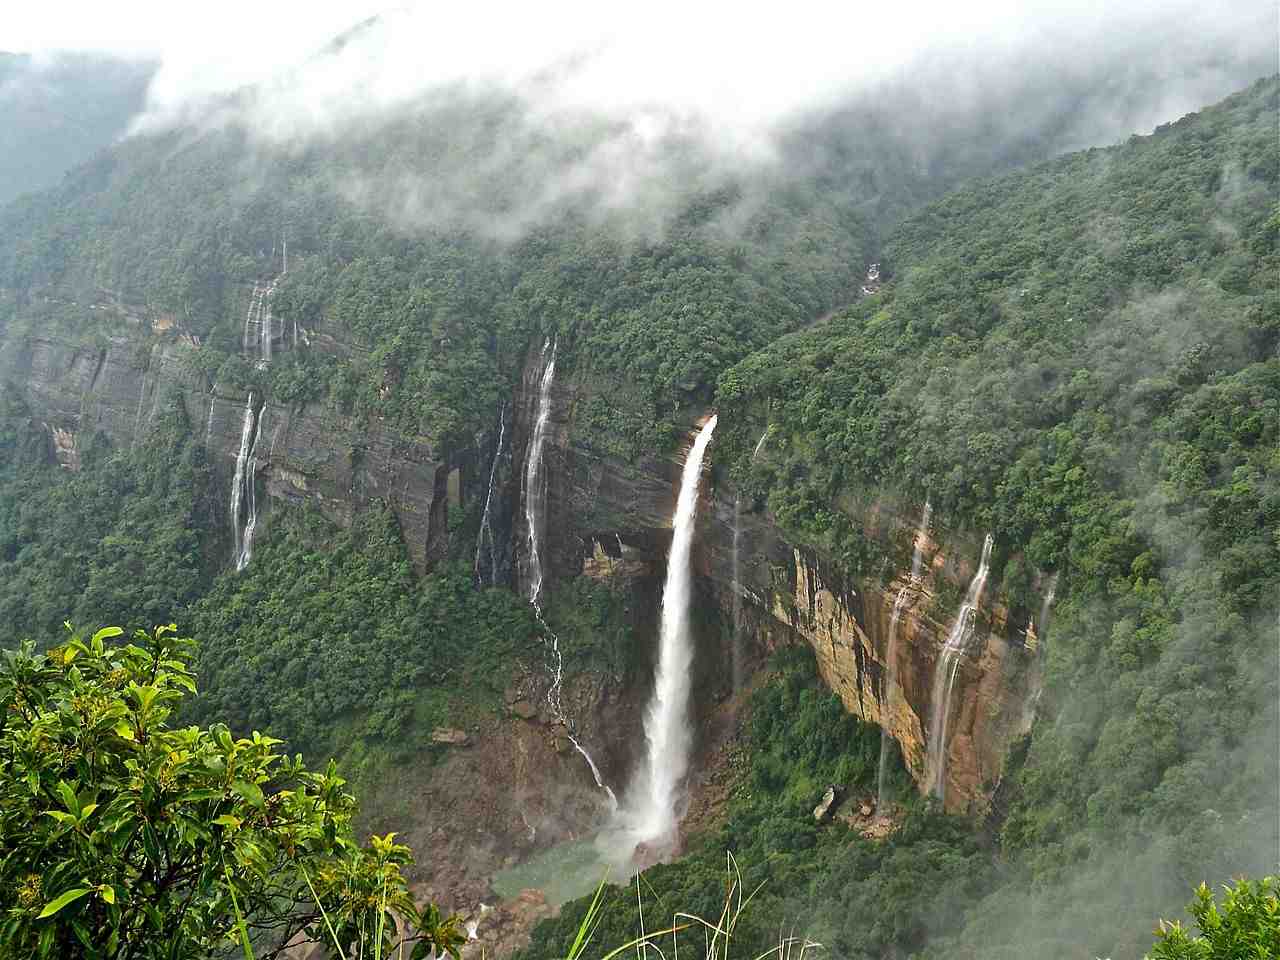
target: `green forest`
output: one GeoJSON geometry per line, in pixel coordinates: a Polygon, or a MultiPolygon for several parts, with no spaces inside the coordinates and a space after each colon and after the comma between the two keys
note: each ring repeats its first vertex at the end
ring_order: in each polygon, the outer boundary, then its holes
{"type": "MultiPolygon", "coordinates": [[[[528,419],[530,359],[554,342],[558,404],[549,472],[587,490],[608,469],[634,480],[649,463],[675,464],[698,416],[719,414],[707,485],[855,583],[885,586],[901,565],[901,548],[869,533],[865,505],[931,506],[962,539],[995,538],[989,594],[1008,610],[1039,608],[1049,575],[1057,585],[1031,732],[1014,744],[985,814],[961,817],[922,794],[895,752],[889,786],[902,816],[881,839],[813,813],[825,788],[874,793],[882,731],[845,710],[804,643],[780,642],[760,661],[733,719],[728,792],[677,858],[607,884],[529,929],[521,960],[602,954],[683,914],[719,918],[729,888],[755,893],[732,926],[734,956],[764,957],[790,932],[848,960],[1102,956],[1164,960],[1280,956],[1277,600],[1280,589],[1280,78],[1272,76],[1141,137],[1059,156],[1049,123],[1024,137],[941,129],[930,150],[958,152],[950,172],[927,177],[887,126],[880,146],[859,146],[850,117],[793,131],[782,158],[811,146],[826,158],[789,177],[748,166],[712,176],[683,142],[681,183],[647,222],[573,197],[550,217],[501,233],[482,224],[515,222],[535,178],[608,141],[608,125],[581,123],[544,138],[520,99],[475,90],[378,114],[356,138],[270,149],[233,123],[139,133],[108,147],[91,129],[71,174],[0,206],[0,617],[7,626],[0,685],[0,957],[276,957],[290,936],[414,957],[468,951],[461,902],[442,910],[421,898],[444,871],[392,835],[370,835],[357,796],[386,811],[401,776],[455,776],[458,752],[431,734],[446,727],[496,741],[515,724],[513,686],[562,663],[573,709],[591,693],[638,729],[656,642],[649,594],[628,595],[623,576],[576,574],[614,537],[621,563],[663,569],[669,528],[648,528],[639,507],[597,530],[561,504],[543,603],[531,606],[520,573],[490,584],[475,569],[496,477],[512,553],[522,552],[525,437],[502,448],[509,416],[528,419]],[[360,443],[333,454],[351,468],[351,502],[274,498],[251,472],[266,521],[249,565],[235,570],[228,493],[233,465],[182,391],[256,398],[388,435],[397,455],[416,444],[455,470],[426,561],[391,496],[359,500],[360,443]],[[145,392],[148,360],[181,343],[184,381],[162,392],[141,436],[113,436],[109,418],[91,419],[98,373],[72,402],[24,378],[23,360],[52,343],[75,361],[126,345],[136,353],[145,392]],[[387,183],[427,162],[455,177],[489,155],[537,158],[475,173],[469,215],[418,217],[412,204],[334,185],[387,183]],[[271,311],[289,346],[268,362],[244,348],[255,289],[271,284],[271,311]],[[75,469],[59,462],[54,435],[75,432],[75,469]]],[[[733,630],[707,576],[696,621],[706,634],[733,630]]],[[[681,954],[725,956],[692,926],[674,936],[681,954]]],[[[496,830],[412,809],[441,832],[496,830]]],[[[564,731],[605,743],[609,731],[560,716],[564,731]]],[[[147,72],[112,75],[125,103],[147,72]]],[[[723,676],[700,693],[719,708],[723,676]]]]}

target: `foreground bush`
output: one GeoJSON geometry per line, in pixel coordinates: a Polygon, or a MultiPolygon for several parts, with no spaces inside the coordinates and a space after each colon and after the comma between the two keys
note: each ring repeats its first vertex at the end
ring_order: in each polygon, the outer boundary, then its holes
{"type": "Polygon", "coordinates": [[[1220,908],[1206,884],[1201,884],[1188,908],[1200,932],[1194,936],[1178,922],[1161,924],[1156,945],[1147,960],[1273,960],[1280,955],[1280,882],[1272,876],[1257,882],[1241,879],[1233,886],[1227,886],[1220,908]]]}
{"type": "Polygon", "coordinates": [[[108,627],[86,641],[75,635],[43,655],[30,646],[4,652],[0,668],[0,957],[193,958],[224,956],[229,949],[270,959],[290,943],[321,942],[336,955],[389,953],[404,941],[415,958],[442,951],[455,954],[462,941],[456,918],[442,919],[434,907],[416,908],[401,871],[411,852],[388,836],[361,847],[351,831],[356,802],[332,764],[320,774],[272,751],[279,741],[255,732],[250,739],[234,739],[225,726],[170,728],[166,723],[178,700],[196,689],[188,664],[192,646],[170,626],[136,634],[132,644],[107,646],[122,630],[108,627]]]}

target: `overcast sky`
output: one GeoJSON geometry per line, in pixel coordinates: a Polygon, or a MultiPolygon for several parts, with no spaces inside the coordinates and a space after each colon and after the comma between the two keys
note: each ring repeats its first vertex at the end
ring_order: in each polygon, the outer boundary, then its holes
{"type": "Polygon", "coordinates": [[[541,4],[471,0],[457,4],[376,0],[224,0],[216,4],[150,0],[45,0],[6,4],[0,15],[0,49],[40,53],[66,48],[160,57],[164,63],[151,93],[157,108],[266,78],[306,58],[339,32],[378,12],[393,26],[359,43],[356,55],[328,78],[310,78],[307,99],[318,90],[334,96],[358,83],[362,99],[391,103],[437,83],[484,80],[525,87],[554,69],[557,105],[637,110],[650,105],[720,117],[729,125],[771,120],[799,106],[816,106],[929,50],[945,48],[1008,54],[1019,49],[1088,47],[1161,29],[1174,29],[1189,43],[1201,35],[1221,46],[1221,38],[1237,33],[1241,46],[1276,41],[1274,0],[977,0],[898,0],[893,4],[802,0],[753,8],[740,2],[669,0],[627,5],[578,0],[541,4]]]}

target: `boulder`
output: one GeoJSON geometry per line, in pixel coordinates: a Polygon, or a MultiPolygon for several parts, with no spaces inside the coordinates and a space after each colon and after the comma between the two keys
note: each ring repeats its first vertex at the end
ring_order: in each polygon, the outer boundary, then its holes
{"type": "Polygon", "coordinates": [[[838,797],[838,793],[837,788],[833,785],[829,785],[824,793],[822,798],[818,805],[814,808],[814,820],[821,823],[829,819],[837,803],[838,797]]]}

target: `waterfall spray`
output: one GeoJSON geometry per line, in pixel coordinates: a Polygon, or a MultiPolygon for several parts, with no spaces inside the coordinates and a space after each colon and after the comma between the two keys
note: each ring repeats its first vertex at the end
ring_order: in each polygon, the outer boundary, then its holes
{"type": "Polygon", "coordinates": [[[673,525],[673,532],[662,602],[660,642],[654,692],[645,716],[645,731],[648,748],[647,774],[634,812],[639,841],[666,846],[673,843],[677,820],[677,798],[688,767],[691,738],[688,722],[693,646],[689,618],[692,589],[691,553],[697,512],[698,491],[704,455],[718,421],[714,415],[704,424],[685,462],[673,525]]]}
{"type": "Polygon", "coordinates": [[[939,799],[945,799],[946,742],[951,700],[960,663],[976,622],[977,607],[989,572],[989,562],[994,539],[989,533],[985,538],[978,570],[970,584],[967,595],[939,657],[934,676],[928,757],[933,791],[939,799]]]}

